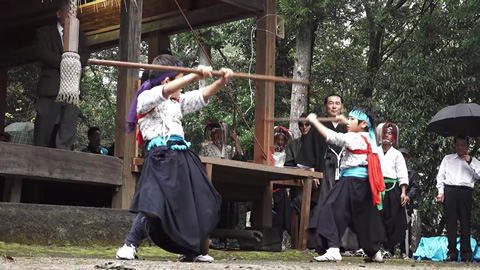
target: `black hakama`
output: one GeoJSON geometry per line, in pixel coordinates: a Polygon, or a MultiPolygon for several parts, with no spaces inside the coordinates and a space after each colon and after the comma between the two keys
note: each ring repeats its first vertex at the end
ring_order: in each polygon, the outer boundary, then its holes
{"type": "Polygon", "coordinates": [[[342,177],[332,188],[329,192],[323,204],[315,209],[314,214],[310,222],[309,227],[310,236],[317,238],[317,251],[320,255],[324,254],[329,247],[340,247],[341,239],[348,226],[356,233],[359,245],[365,252],[369,256],[373,256],[379,249],[379,243],[383,242],[385,238],[384,228],[377,208],[373,205],[372,196],[368,179],[353,177],[342,177]]]}
{"type": "Polygon", "coordinates": [[[156,218],[149,217],[148,234],[154,243],[167,251],[175,253],[194,256],[207,254],[206,240],[217,224],[219,217],[221,198],[206,175],[205,169],[198,156],[190,150],[172,150],[164,146],[152,148],[147,154],[133,200],[131,208],[132,212],[141,212],[153,214],[156,218]]]}
{"type": "MultiPolygon", "coordinates": [[[[380,211],[384,226],[385,226],[386,237],[386,241],[384,245],[385,250],[390,251],[398,244],[402,242],[405,238],[407,226],[406,209],[401,204],[401,188],[397,186],[390,191],[386,191],[383,200],[383,209],[380,211]]],[[[385,183],[386,189],[387,190],[392,187],[393,183],[385,183]]],[[[396,184],[398,185],[398,181],[396,184]]]]}

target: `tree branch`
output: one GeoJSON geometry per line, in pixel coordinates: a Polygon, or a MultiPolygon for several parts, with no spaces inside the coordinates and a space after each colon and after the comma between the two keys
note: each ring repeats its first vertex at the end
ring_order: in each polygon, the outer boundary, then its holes
{"type": "Polygon", "coordinates": [[[216,48],[216,49],[219,53],[226,64],[226,66],[231,67],[231,66],[226,56],[224,55],[222,50],[220,49],[222,48],[216,48]]]}
{"type": "Polygon", "coordinates": [[[408,0],[402,0],[398,2],[395,6],[395,10],[397,10],[401,8],[407,1],[408,0]]]}
{"type": "Polygon", "coordinates": [[[430,0],[425,0],[420,11],[419,16],[416,17],[418,18],[415,22],[412,27],[407,33],[404,37],[394,48],[389,51],[388,48],[392,45],[399,35],[395,36],[392,40],[385,48],[381,54],[382,59],[381,61],[381,65],[382,65],[400,48],[413,33],[414,31],[417,27],[421,19],[425,14],[428,9],[429,9],[431,5],[427,7],[425,7],[427,1],[429,1],[430,0]]]}

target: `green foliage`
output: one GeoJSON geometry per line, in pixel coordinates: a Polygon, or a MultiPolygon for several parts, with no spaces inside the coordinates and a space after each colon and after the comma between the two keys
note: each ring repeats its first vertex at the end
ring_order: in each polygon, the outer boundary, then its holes
{"type": "Polygon", "coordinates": [[[25,65],[26,66],[12,68],[8,70],[7,98],[6,115],[6,125],[16,122],[33,122],[36,114],[35,105],[36,91],[39,72],[39,65],[35,64],[25,65]]]}
{"type": "Polygon", "coordinates": [[[330,1],[326,0],[278,0],[278,4],[279,14],[285,17],[286,24],[293,29],[300,27],[307,21],[318,21],[321,17],[325,16],[325,10],[329,4],[330,1]]]}
{"type": "MultiPolygon", "coordinates": [[[[465,16],[471,8],[472,2],[452,6],[449,1],[431,9],[427,17],[421,18],[418,28],[385,66],[378,77],[377,99],[379,104],[379,111],[385,120],[397,122],[401,128],[400,139],[401,146],[408,147],[413,154],[410,166],[418,171],[421,175],[421,185],[423,193],[418,201],[418,205],[422,216],[422,233],[426,236],[438,235],[442,233],[443,227],[442,220],[443,212],[441,206],[435,202],[436,192],[436,179],[437,169],[443,157],[447,154],[454,152],[452,140],[439,137],[435,134],[425,133],[428,122],[438,110],[446,106],[468,101],[479,102],[480,98],[478,87],[475,83],[479,78],[480,74],[478,70],[479,60],[478,54],[480,47],[475,40],[479,37],[469,34],[478,28],[478,16],[465,16]]],[[[473,225],[472,234],[475,238],[480,236],[477,226],[473,225]]],[[[478,142],[474,140],[472,154],[477,156],[478,142]]],[[[474,222],[478,222],[480,212],[474,207],[474,222]]],[[[480,197],[477,190],[474,195],[474,200],[478,201],[480,197]]],[[[474,8],[480,7],[477,2],[474,8]]]]}
{"type": "MultiPolygon", "coordinates": [[[[91,65],[86,68],[82,79],[81,92],[80,112],[77,134],[77,149],[80,149],[88,145],[87,131],[90,127],[97,126],[101,129],[102,135],[102,144],[108,147],[114,142],[115,134],[116,91],[117,87],[118,69],[107,66],[91,65]]],[[[110,60],[118,60],[118,47],[91,54],[91,58],[110,60]]]]}

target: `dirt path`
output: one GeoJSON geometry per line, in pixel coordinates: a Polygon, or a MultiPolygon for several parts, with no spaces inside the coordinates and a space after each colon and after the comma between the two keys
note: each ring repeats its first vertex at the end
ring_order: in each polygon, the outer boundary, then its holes
{"type": "Polygon", "coordinates": [[[151,269],[220,270],[256,270],[265,269],[269,270],[298,269],[385,269],[393,270],[400,269],[472,269],[480,269],[480,264],[476,263],[467,265],[456,263],[424,263],[411,261],[403,263],[396,262],[376,263],[364,263],[360,261],[346,261],[339,263],[296,262],[274,261],[233,261],[223,260],[212,263],[184,263],[169,261],[137,260],[135,261],[123,261],[103,259],[93,259],[50,257],[31,258],[19,257],[13,262],[6,262],[4,258],[0,264],[0,269],[11,270],[22,270],[26,269],[45,270],[84,269],[92,270],[97,269],[150,270],[151,269]]]}

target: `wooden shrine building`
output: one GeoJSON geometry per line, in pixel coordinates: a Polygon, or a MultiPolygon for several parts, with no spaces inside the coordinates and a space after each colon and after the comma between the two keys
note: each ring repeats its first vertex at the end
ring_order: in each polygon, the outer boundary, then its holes
{"type": "MultiPolygon", "coordinates": [[[[115,136],[115,157],[94,156],[90,154],[6,143],[0,143],[0,175],[6,178],[3,189],[4,200],[20,202],[22,178],[99,185],[110,188],[113,192],[111,206],[115,208],[128,209],[133,196],[142,160],[137,158],[134,134],[125,134],[125,120],[130,103],[138,87],[139,69],[119,68],[115,136]]],[[[175,0],[81,0],[77,15],[81,28],[86,34],[89,46],[92,51],[104,49],[119,45],[119,61],[139,62],[141,39],[149,43],[149,63],[154,56],[169,50],[169,35],[189,31],[189,27],[178,8],[175,0]]],[[[233,200],[253,200],[252,227],[261,228],[271,227],[271,182],[277,180],[304,179],[307,192],[311,190],[311,178],[321,176],[321,174],[291,169],[273,167],[273,122],[266,120],[274,118],[274,82],[256,81],[255,116],[255,134],[259,142],[254,149],[254,164],[202,158],[213,183],[222,195],[233,200]]],[[[33,0],[29,1],[3,0],[0,12],[0,35],[2,39],[0,46],[0,132],[5,128],[5,116],[8,68],[36,61],[35,32],[39,27],[56,22],[55,14],[59,0],[33,0]]],[[[275,54],[276,12],[276,0],[176,0],[195,29],[252,17],[257,17],[256,50],[256,73],[275,76],[275,54]]],[[[299,248],[305,248],[306,242],[305,232],[308,221],[310,196],[304,196],[302,211],[299,248]]]]}

